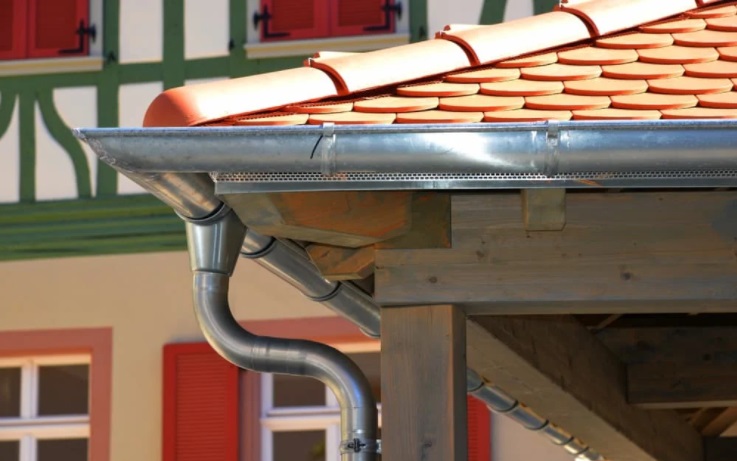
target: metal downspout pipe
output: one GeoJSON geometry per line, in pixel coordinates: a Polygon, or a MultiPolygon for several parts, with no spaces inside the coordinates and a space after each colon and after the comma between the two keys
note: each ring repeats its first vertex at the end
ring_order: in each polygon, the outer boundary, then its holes
{"type": "MultiPolygon", "coordinates": [[[[376,461],[380,453],[380,442],[378,438],[378,413],[369,382],[355,363],[336,349],[317,342],[257,336],[242,328],[232,314],[228,301],[229,281],[238,259],[239,252],[244,240],[245,228],[233,211],[220,202],[213,209],[211,200],[199,202],[200,207],[188,207],[187,211],[196,210],[195,216],[207,216],[196,220],[184,214],[191,267],[194,275],[193,298],[196,316],[207,341],[225,359],[242,368],[258,372],[297,375],[318,379],[333,391],[341,408],[341,440],[340,449],[342,461],[376,461]]],[[[167,202],[182,215],[183,208],[178,208],[167,202]]]]}

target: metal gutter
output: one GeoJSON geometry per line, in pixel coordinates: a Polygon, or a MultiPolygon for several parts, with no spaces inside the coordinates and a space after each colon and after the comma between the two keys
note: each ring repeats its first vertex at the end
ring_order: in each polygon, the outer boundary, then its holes
{"type": "Polygon", "coordinates": [[[260,191],[282,191],[384,189],[476,189],[550,187],[725,187],[737,185],[737,120],[660,120],[652,121],[580,122],[554,122],[515,124],[334,126],[159,128],[127,129],[81,129],[74,133],[89,144],[103,160],[124,172],[147,173],[210,173],[215,181],[217,194],[260,191]]]}

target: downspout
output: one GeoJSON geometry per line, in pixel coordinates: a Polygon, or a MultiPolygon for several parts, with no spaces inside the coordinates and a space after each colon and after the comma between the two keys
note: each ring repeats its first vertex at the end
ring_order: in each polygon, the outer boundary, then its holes
{"type": "Polygon", "coordinates": [[[275,338],[255,335],[243,329],[233,316],[228,301],[229,281],[235,267],[245,234],[245,228],[232,210],[220,202],[213,210],[211,197],[188,206],[189,211],[196,210],[196,215],[208,217],[194,220],[184,214],[191,267],[194,275],[193,298],[196,316],[207,341],[225,359],[242,368],[258,372],[296,375],[318,379],[333,391],[341,408],[341,440],[340,449],[342,461],[377,461],[381,443],[378,439],[378,413],[369,383],[357,365],[349,358],[335,349],[326,345],[310,341],[275,338]]]}

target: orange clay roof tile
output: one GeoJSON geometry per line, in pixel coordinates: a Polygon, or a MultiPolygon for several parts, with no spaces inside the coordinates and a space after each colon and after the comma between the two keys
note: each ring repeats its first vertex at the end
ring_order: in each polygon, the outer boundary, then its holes
{"type": "Polygon", "coordinates": [[[580,41],[590,38],[590,34],[586,26],[581,20],[570,14],[559,12],[552,12],[507,23],[455,31],[444,31],[438,36],[461,44],[473,57],[476,64],[482,64],[514,57],[580,41]],[[489,43],[496,43],[498,46],[488,46],[489,43]]]}
{"type": "Polygon", "coordinates": [[[692,32],[702,30],[706,28],[707,22],[702,19],[694,18],[684,19],[670,20],[642,26],[638,27],[640,31],[648,33],[677,33],[692,32]]]}
{"type": "Polygon", "coordinates": [[[617,32],[688,11],[697,7],[696,0],[625,0],[599,0],[560,6],[561,10],[570,12],[584,18],[598,35],[603,35],[617,32]]]}
{"type": "Polygon", "coordinates": [[[144,121],[147,126],[238,125],[341,124],[523,122],[550,120],[589,120],[734,117],[737,112],[737,28],[737,2],[699,0],[697,9],[696,0],[592,0],[568,2],[561,11],[494,26],[449,26],[433,40],[367,53],[340,53],[322,52],[308,60],[307,67],[166,91],[153,102],[144,121]]]}
{"type": "Polygon", "coordinates": [[[737,109],[737,92],[730,91],[730,92],[717,93],[698,95],[696,96],[699,101],[699,106],[705,107],[737,109]]]}

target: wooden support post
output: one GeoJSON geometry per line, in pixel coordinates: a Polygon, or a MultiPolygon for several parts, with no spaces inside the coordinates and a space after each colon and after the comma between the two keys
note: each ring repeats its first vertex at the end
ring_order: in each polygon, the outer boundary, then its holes
{"type": "Polygon", "coordinates": [[[381,367],[383,420],[382,437],[383,461],[465,461],[467,457],[465,332],[465,316],[459,308],[449,305],[383,309],[381,329],[382,337],[381,367]]]}

